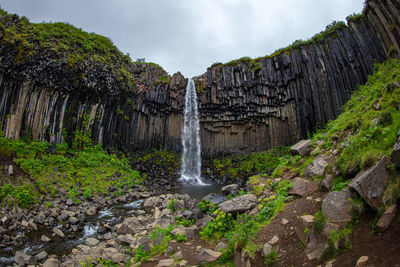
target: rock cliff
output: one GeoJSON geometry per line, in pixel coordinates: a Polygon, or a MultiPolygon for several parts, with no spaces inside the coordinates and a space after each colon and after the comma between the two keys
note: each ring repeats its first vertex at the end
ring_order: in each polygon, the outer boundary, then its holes
{"type": "MultiPolygon", "coordinates": [[[[238,61],[234,63],[210,67],[205,74],[194,78],[199,94],[199,109],[201,116],[201,137],[203,154],[210,154],[260,151],[276,145],[288,145],[305,136],[338,115],[341,107],[349,98],[352,91],[365,82],[373,70],[373,65],[399,50],[400,38],[400,2],[396,0],[368,1],[362,16],[348,21],[348,26],[342,27],[318,41],[314,41],[291,48],[275,55],[254,60],[254,64],[238,61]]],[[[27,27],[28,31],[30,26],[15,16],[5,20],[3,14],[3,27],[1,27],[0,70],[0,125],[6,136],[17,139],[24,135],[41,140],[72,143],[77,130],[90,135],[94,144],[99,144],[106,148],[117,148],[127,151],[165,148],[174,151],[181,150],[181,130],[183,123],[183,110],[185,89],[187,81],[180,73],[169,76],[160,67],[143,63],[129,63],[124,71],[116,72],[114,65],[91,58],[72,65],[69,53],[61,53],[52,48],[38,46],[34,51],[23,49],[31,44],[21,40],[20,28],[27,27]],[[124,76],[120,73],[128,73],[132,84],[127,91],[124,76]],[[10,27],[18,29],[11,39],[6,36],[10,27]]]]}

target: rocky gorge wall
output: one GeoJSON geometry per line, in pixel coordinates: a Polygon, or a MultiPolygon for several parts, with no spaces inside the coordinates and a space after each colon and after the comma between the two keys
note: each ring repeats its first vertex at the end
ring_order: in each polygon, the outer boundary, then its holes
{"type": "MultiPolygon", "coordinates": [[[[349,21],[349,26],[337,30],[321,41],[301,45],[271,57],[260,58],[254,66],[241,62],[210,67],[205,74],[194,78],[199,94],[202,151],[204,155],[257,151],[261,151],[276,145],[290,145],[338,115],[341,107],[349,98],[352,91],[365,82],[373,70],[374,62],[386,60],[389,50],[399,49],[400,39],[400,2],[396,0],[369,1],[361,18],[349,21]]],[[[77,131],[81,130],[86,134],[90,134],[94,144],[99,144],[106,148],[118,148],[126,152],[137,150],[160,149],[164,148],[173,151],[181,151],[181,131],[183,123],[183,110],[185,89],[187,81],[180,73],[169,76],[160,68],[147,64],[132,63],[129,70],[135,80],[136,89],[132,91],[124,90],[117,77],[112,75],[107,64],[85,62],[78,68],[70,68],[67,60],[43,48],[26,62],[18,63],[17,45],[12,45],[0,47],[0,126],[7,137],[17,139],[26,134],[34,139],[45,140],[59,143],[65,140],[71,144],[77,131]]]]}

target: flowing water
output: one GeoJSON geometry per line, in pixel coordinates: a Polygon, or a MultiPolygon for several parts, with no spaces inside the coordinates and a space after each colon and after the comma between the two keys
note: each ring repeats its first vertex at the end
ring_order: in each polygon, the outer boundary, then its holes
{"type": "Polygon", "coordinates": [[[194,83],[192,79],[189,79],[186,89],[185,99],[184,120],[184,125],[182,133],[182,147],[183,145],[182,162],[181,175],[180,180],[185,183],[202,185],[203,184],[201,177],[201,156],[200,131],[200,127],[197,102],[197,95],[194,83]]]}

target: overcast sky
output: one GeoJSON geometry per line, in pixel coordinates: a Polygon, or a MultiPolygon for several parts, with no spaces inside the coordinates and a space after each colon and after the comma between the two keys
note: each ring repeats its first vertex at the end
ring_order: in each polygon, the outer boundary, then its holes
{"type": "Polygon", "coordinates": [[[145,58],[147,62],[156,62],[171,74],[179,71],[187,77],[197,76],[205,72],[210,65],[216,62],[225,62],[245,56],[256,57],[267,55],[280,48],[288,45],[297,39],[307,39],[324,29],[326,25],[335,20],[344,20],[347,15],[361,12],[364,0],[156,0],[0,0],[1,7],[7,11],[28,17],[33,22],[67,22],[84,30],[108,36],[122,52],[130,54],[132,59],[145,58]]]}

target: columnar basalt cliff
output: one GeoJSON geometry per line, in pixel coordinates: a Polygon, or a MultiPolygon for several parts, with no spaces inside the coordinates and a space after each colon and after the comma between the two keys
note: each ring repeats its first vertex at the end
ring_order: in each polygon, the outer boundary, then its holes
{"type": "MultiPolygon", "coordinates": [[[[201,140],[203,154],[233,153],[265,150],[275,145],[288,145],[302,138],[338,115],[341,107],[349,98],[352,91],[365,82],[372,72],[374,63],[386,59],[387,55],[400,50],[400,1],[396,0],[368,1],[362,16],[348,22],[349,26],[340,28],[320,40],[294,47],[273,56],[258,59],[251,64],[243,62],[214,66],[201,76],[194,78],[199,94],[199,107],[201,123],[201,140]]],[[[184,94],[187,81],[180,73],[169,76],[159,67],[142,63],[129,63],[129,68],[122,73],[129,73],[133,84],[128,91],[124,83],[124,78],[113,70],[113,66],[98,60],[82,60],[77,64],[71,63],[70,55],[39,45],[35,51],[22,52],[26,45],[17,30],[24,24],[14,17],[1,27],[0,70],[0,125],[7,137],[19,139],[22,135],[28,135],[35,139],[59,142],[65,140],[71,144],[77,131],[90,135],[94,144],[126,151],[164,148],[174,151],[181,151],[181,132],[183,121],[184,94]],[[14,39],[7,39],[6,27],[17,28],[14,39]]]]}
{"type": "Polygon", "coordinates": [[[242,60],[209,68],[205,74],[197,78],[196,85],[201,92],[200,109],[202,129],[201,135],[203,152],[207,154],[258,151],[277,145],[290,145],[300,138],[305,138],[307,134],[324,125],[339,114],[341,106],[349,99],[352,91],[365,82],[373,70],[374,62],[385,60],[390,50],[398,52],[400,41],[400,2],[396,0],[367,2],[362,18],[347,21],[349,26],[340,28],[320,41],[316,41],[301,45],[276,55],[255,60],[242,60]]]}

